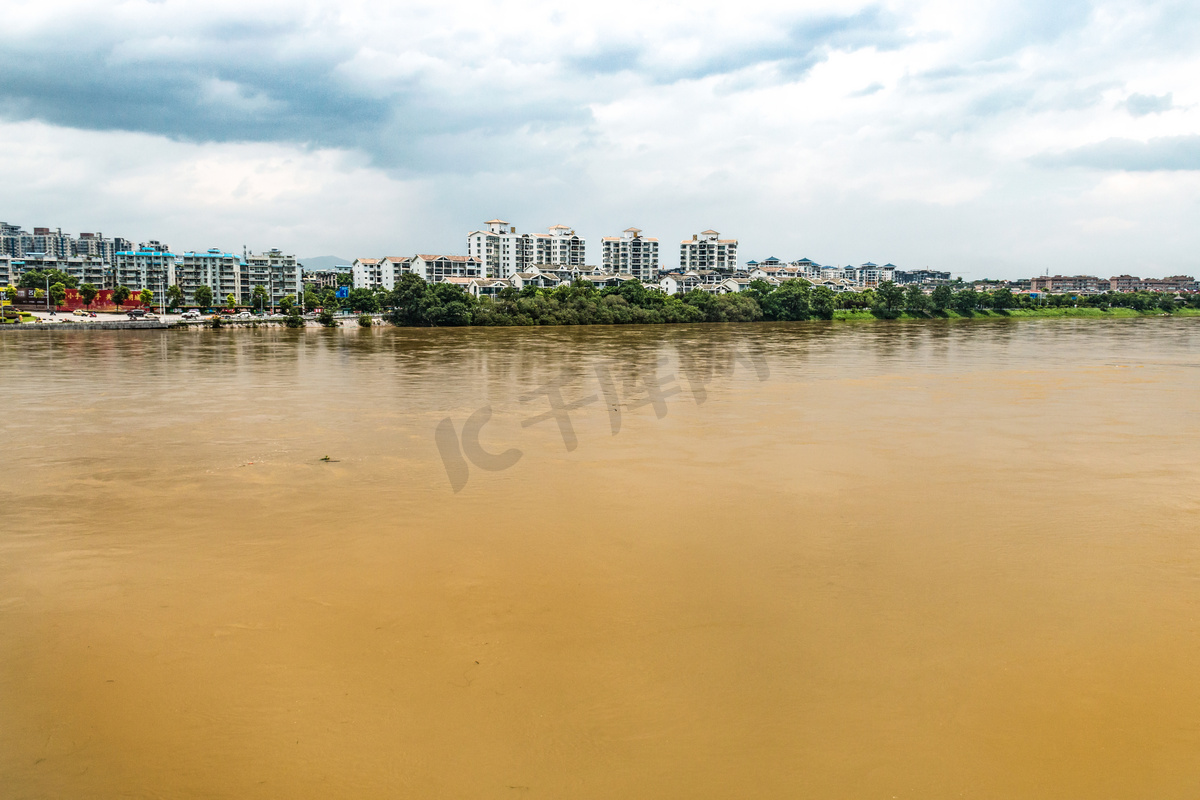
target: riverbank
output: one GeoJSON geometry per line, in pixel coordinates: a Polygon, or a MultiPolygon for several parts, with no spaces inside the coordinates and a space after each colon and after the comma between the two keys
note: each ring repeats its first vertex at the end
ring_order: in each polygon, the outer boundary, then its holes
{"type": "Polygon", "coordinates": [[[92,330],[131,330],[166,329],[173,326],[161,320],[121,320],[77,322],[69,320],[59,322],[30,322],[19,324],[11,324],[0,326],[0,331],[69,331],[92,330]]]}
{"type": "Polygon", "coordinates": [[[1200,309],[1183,307],[1169,313],[1158,309],[1147,311],[1138,311],[1130,308],[1116,307],[1105,309],[1089,307],[1062,307],[1058,308],[1007,309],[1002,311],[983,310],[967,315],[954,311],[919,313],[904,312],[893,318],[883,317],[870,310],[837,309],[834,313],[834,321],[890,321],[894,319],[910,320],[961,319],[979,320],[983,319],[1072,318],[1110,319],[1121,318],[1185,316],[1191,317],[1200,316],[1200,309]]]}
{"type": "MultiPolygon", "coordinates": [[[[1141,311],[1118,307],[1106,309],[1087,307],[1066,307],[1060,308],[1010,309],[1002,311],[981,310],[971,314],[964,314],[954,311],[913,313],[904,312],[892,318],[867,309],[836,309],[831,320],[809,319],[808,322],[871,322],[955,320],[1054,319],[1122,319],[1146,317],[1200,317],[1200,309],[1181,307],[1170,313],[1159,310],[1141,311]]],[[[67,331],[180,329],[187,330],[212,329],[214,324],[208,320],[136,320],[39,322],[0,326],[0,330],[44,330],[67,331]]],[[[252,320],[222,320],[218,328],[238,328],[285,327],[284,319],[256,319],[252,320]]],[[[626,323],[561,323],[510,326],[512,327],[589,327],[595,325],[621,326],[626,323]]],[[[340,317],[333,327],[358,327],[357,317],[340,317]]],[[[314,320],[306,318],[304,328],[325,328],[314,320]]],[[[706,322],[698,319],[694,322],[670,322],[649,324],[686,325],[706,322]]],[[[770,322],[776,320],[733,320],[742,323],[770,322]]],[[[383,324],[383,315],[373,315],[375,325],[383,324]]],[[[441,326],[446,327],[492,327],[478,324],[467,326],[441,326]]],[[[402,325],[396,327],[427,327],[402,325]]]]}

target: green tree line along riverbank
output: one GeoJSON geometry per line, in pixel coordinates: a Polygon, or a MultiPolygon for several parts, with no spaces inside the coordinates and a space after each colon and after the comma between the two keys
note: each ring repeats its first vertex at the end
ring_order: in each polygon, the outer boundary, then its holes
{"type": "Polygon", "coordinates": [[[1083,297],[1056,295],[1043,298],[1015,295],[1006,287],[991,292],[940,285],[928,296],[915,286],[905,288],[887,281],[874,290],[838,293],[796,278],[775,286],[763,281],[753,281],[745,292],[717,295],[697,290],[672,297],[634,281],[601,290],[583,281],[550,289],[503,289],[496,298],[475,298],[452,284],[427,284],[416,275],[406,274],[392,291],[373,296],[369,307],[350,305],[353,310],[363,312],[390,309],[384,317],[393,324],[403,326],[648,324],[706,322],[794,321],[817,319],[916,319],[988,316],[1134,316],[1151,313],[1200,313],[1200,294],[1181,302],[1168,293],[1107,293],[1083,297]]]}
{"type": "MultiPolygon", "coordinates": [[[[982,292],[969,285],[940,285],[927,295],[918,287],[885,282],[873,290],[837,293],[798,278],[776,285],[760,280],[751,282],[747,291],[718,295],[698,290],[672,296],[634,281],[600,289],[583,280],[549,289],[533,287],[502,289],[496,298],[476,298],[452,283],[426,283],[417,274],[404,274],[393,290],[351,289],[347,298],[337,299],[333,289],[307,288],[301,298],[285,297],[280,304],[290,326],[304,326],[300,311],[322,309],[321,324],[337,324],[332,312],[342,308],[362,314],[385,312],[385,319],[398,326],[510,326],[772,321],[961,318],[982,316],[1041,317],[1106,317],[1169,313],[1200,314],[1200,293],[1180,300],[1170,293],[1135,292],[1127,293],[1109,292],[1088,296],[1052,295],[1036,298],[1003,288],[982,292]]],[[[51,297],[58,304],[67,287],[76,288],[74,278],[50,269],[49,274],[27,272],[19,285],[36,288],[49,280],[51,297]]],[[[196,301],[206,308],[216,300],[207,286],[196,289],[196,301]]],[[[182,305],[182,289],[173,285],[165,290],[168,304],[182,305]]],[[[79,287],[85,303],[90,304],[98,291],[88,283],[79,287]]],[[[116,287],[114,301],[123,302],[132,294],[126,287],[116,287]]],[[[147,306],[154,301],[153,293],[144,290],[138,297],[147,306]]],[[[252,299],[259,305],[265,304],[265,291],[261,292],[252,299]]],[[[232,307],[238,300],[231,295],[223,299],[232,307]]]]}

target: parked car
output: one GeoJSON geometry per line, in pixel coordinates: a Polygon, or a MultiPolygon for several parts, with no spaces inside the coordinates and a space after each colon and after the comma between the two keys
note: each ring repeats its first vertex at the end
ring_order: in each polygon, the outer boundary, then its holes
{"type": "Polygon", "coordinates": [[[79,316],[84,317],[88,315],[88,313],[85,309],[77,308],[72,312],[74,316],[79,316]]]}
{"type": "Polygon", "coordinates": [[[236,318],[239,319],[251,319],[252,317],[251,313],[247,311],[244,311],[237,313],[236,318]]]}
{"type": "Polygon", "coordinates": [[[181,319],[188,320],[197,320],[201,318],[201,315],[199,311],[194,309],[186,311],[181,315],[181,319]]]}
{"type": "Polygon", "coordinates": [[[141,318],[146,316],[146,311],[143,309],[132,309],[127,312],[128,317],[131,319],[136,319],[141,318]]]}

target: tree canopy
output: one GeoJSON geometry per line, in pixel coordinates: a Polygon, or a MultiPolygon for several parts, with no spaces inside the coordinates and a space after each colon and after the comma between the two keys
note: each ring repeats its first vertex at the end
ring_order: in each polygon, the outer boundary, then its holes
{"type": "Polygon", "coordinates": [[[203,308],[210,308],[213,303],[213,290],[208,285],[199,285],[194,292],[194,299],[197,305],[203,308]]]}
{"type": "Polygon", "coordinates": [[[32,269],[22,275],[17,288],[45,288],[48,280],[49,284],[61,283],[65,288],[75,288],[79,285],[76,278],[56,268],[50,268],[43,270],[32,269]]]}

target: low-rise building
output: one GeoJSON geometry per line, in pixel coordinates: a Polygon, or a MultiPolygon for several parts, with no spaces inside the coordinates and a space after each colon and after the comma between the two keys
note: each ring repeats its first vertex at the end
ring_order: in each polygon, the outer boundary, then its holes
{"type": "Polygon", "coordinates": [[[898,284],[911,284],[934,285],[951,282],[951,273],[926,269],[908,271],[900,270],[895,270],[893,280],[898,284]]]}
{"type": "Polygon", "coordinates": [[[419,254],[411,258],[407,269],[428,282],[438,282],[453,278],[461,278],[470,279],[488,277],[484,272],[484,262],[474,256],[419,254]]]}
{"type": "Polygon", "coordinates": [[[1103,281],[1095,276],[1084,275],[1068,276],[1057,275],[1053,276],[1041,276],[1032,278],[1030,288],[1032,292],[1069,293],[1089,294],[1109,290],[1110,281],[1103,281]]]}
{"type": "Polygon", "coordinates": [[[370,258],[356,258],[351,265],[352,279],[352,287],[356,289],[370,289],[382,286],[382,269],[381,265],[382,259],[370,258]]]}
{"type": "Polygon", "coordinates": [[[1148,291],[1163,292],[1191,292],[1200,290],[1195,277],[1183,275],[1170,276],[1160,279],[1144,279],[1126,274],[1110,278],[1108,282],[1108,290],[1118,292],[1148,291]]]}
{"type": "Polygon", "coordinates": [[[696,272],[671,272],[660,277],[659,286],[664,293],[671,295],[684,294],[703,285],[717,285],[715,284],[705,284],[696,272]]]}
{"type": "Polygon", "coordinates": [[[1193,292],[1200,289],[1194,276],[1177,275],[1159,279],[1145,279],[1142,283],[1142,290],[1161,292],[1193,292]]]}
{"type": "Polygon", "coordinates": [[[487,297],[494,298],[498,296],[501,291],[512,286],[511,282],[499,279],[476,278],[469,281],[467,290],[476,297],[487,297]]]}
{"type": "Polygon", "coordinates": [[[319,270],[302,269],[302,279],[306,287],[314,286],[320,289],[336,288],[341,285],[342,278],[350,277],[352,283],[352,265],[335,265],[331,269],[319,270]]]}
{"type": "MultiPolygon", "coordinates": [[[[557,273],[537,270],[515,273],[508,279],[508,283],[513,287],[519,290],[523,289],[527,286],[533,286],[537,288],[554,288],[565,281],[556,274],[557,273]]],[[[572,276],[566,283],[572,283],[574,276],[572,276]]]]}
{"type": "Polygon", "coordinates": [[[612,287],[617,287],[626,282],[639,279],[632,275],[619,273],[611,274],[606,273],[597,275],[592,274],[579,276],[579,280],[592,285],[595,288],[600,289],[612,287]]]}
{"type": "Polygon", "coordinates": [[[749,274],[743,274],[728,278],[718,285],[718,291],[721,293],[733,293],[746,291],[754,281],[762,281],[773,287],[780,285],[781,281],[771,277],[753,277],[749,274]]]}

